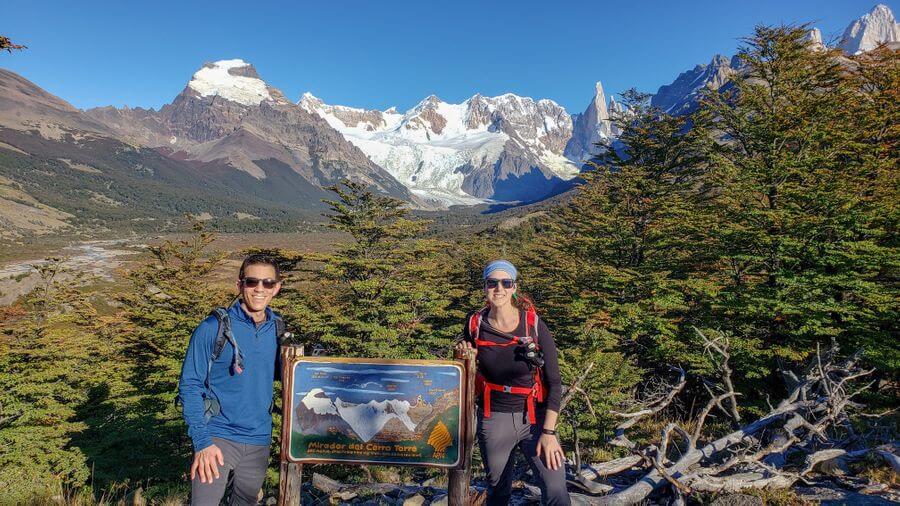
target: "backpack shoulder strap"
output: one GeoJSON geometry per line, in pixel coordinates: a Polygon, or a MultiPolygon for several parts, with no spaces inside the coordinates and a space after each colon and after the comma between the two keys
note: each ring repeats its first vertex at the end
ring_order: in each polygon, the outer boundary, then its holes
{"type": "Polygon", "coordinates": [[[218,324],[218,328],[210,361],[213,362],[218,359],[222,352],[227,340],[226,331],[229,335],[231,331],[230,320],[226,309],[222,307],[216,307],[210,314],[216,318],[218,324]]]}
{"type": "Polygon", "coordinates": [[[483,308],[479,310],[472,314],[469,319],[469,335],[473,342],[475,342],[479,339],[483,308]]]}
{"type": "Polygon", "coordinates": [[[538,316],[536,312],[533,307],[526,310],[526,336],[530,336],[529,332],[533,332],[533,335],[536,341],[538,338],[538,316]]]}
{"type": "Polygon", "coordinates": [[[232,368],[235,373],[240,374],[243,372],[243,357],[237,342],[233,334],[230,319],[227,308],[217,307],[213,312],[219,322],[219,327],[215,344],[209,365],[209,370],[211,371],[213,362],[220,356],[225,346],[226,342],[230,343],[234,349],[234,353],[232,363],[232,368]]]}
{"type": "Polygon", "coordinates": [[[276,331],[276,339],[279,345],[283,342],[286,332],[286,325],[282,317],[278,314],[273,312],[276,331]]]}

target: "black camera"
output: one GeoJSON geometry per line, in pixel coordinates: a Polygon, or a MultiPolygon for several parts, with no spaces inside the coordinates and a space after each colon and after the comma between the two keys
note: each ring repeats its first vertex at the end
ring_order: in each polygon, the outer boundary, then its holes
{"type": "Polygon", "coordinates": [[[525,348],[525,357],[530,363],[536,367],[542,367],[544,364],[543,354],[539,349],[533,338],[529,337],[522,337],[521,341],[525,348]]]}

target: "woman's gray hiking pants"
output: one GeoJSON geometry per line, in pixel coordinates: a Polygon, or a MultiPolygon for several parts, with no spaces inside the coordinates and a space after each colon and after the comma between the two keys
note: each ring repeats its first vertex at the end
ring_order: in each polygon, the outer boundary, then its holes
{"type": "Polygon", "coordinates": [[[517,445],[521,448],[539,482],[542,495],[541,502],[548,505],[570,505],[570,500],[566,487],[564,465],[556,470],[550,470],[536,454],[537,443],[540,437],[543,424],[543,417],[539,416],[536,425],[529,424],[526,413],[508,413],[492,411],[490,418],[485,418],[479,408],[477,430],[479,446],[488,476],[489,484],[487,502],[488,506],[509,504],[513,476],[514,460],[511,455],[517,445]]]}
{"type": "Polygon", "coordinates": [[[269,446],[254,445],[239,443],[219,438],[213,437],[213,442],[223,453],[224,466],[219,466],[219,478],[210,483],[200,483],[199,472],[192,482],[191,501],[192,506],[215,506],[219,505],[228,484],[230,474],[233,487],[229,504],[242,506],[258,504],[258,495],[264,481],[268,463],[269,451],[269,446]]]}

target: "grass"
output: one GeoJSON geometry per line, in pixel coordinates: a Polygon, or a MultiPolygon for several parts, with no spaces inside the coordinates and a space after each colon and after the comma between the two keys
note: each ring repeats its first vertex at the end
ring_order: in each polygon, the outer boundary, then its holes
{"type": "Polygon", "coordinates": [[[61,483],[57,483],[42,490],[36,491],[26,498],[0,495],[0,504],[14,504],[28,506],[100,506],[127,505],[180,506],[188,503],[189,484],[185,483],[171,484],[141,485],[133,486],[126,483],[115,483],[102,490],[94,490],[90,488],[75,489],[61,483]]]}

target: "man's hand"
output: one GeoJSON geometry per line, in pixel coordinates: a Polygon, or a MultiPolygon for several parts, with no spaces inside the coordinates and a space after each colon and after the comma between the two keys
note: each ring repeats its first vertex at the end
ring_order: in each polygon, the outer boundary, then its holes
{"type": "Polygon", "coordinates": [[[536,453],[539,458],[543,455],[546,467],[552,470],[558,469],[564,465],[565,461],[562,449],[555,435],[542,434],[537,444],[536,453]]]}
{"type": "Polygon", "coordinates": [[[217,465],[224,466],[224,459],[221,451],[216,445],[212,445],[194,453],[195,455],[190,471],[190,477],[192,481],[198,473],[199,474],[201,483],[211,483],[220,477],[219,471],[217,465]]]}

